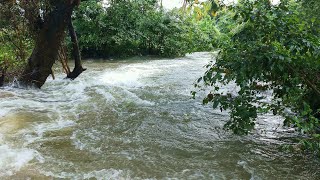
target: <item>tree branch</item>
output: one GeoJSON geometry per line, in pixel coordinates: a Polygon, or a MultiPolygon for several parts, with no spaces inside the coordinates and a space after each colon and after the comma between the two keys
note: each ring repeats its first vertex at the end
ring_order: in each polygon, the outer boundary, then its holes
{"type": "MultiPolygon", "coordinates": [[[[307,85],[313,90],[320,96],[320,91],[315,84],[310,81],[307,77],[307,75],[303,72],[298,72],[307,85]]],[[[287,64],[287,65],[291,70],[292,72],[296,72],[290,64],[287,64]]]]}
{"type": "Polygon", "coordinates": [[[74,79],[78,77],[82,72],[86,70],[82,67],[81,58],[78,42],[75,30],[74,29],[71,18],[68,25],[69,34],[71,38],[72,44],[72,54],[74,58],[75,63],[75,67],[74,67],[73,71],[68,74],[67,73],[67,78],[74,79]]]}

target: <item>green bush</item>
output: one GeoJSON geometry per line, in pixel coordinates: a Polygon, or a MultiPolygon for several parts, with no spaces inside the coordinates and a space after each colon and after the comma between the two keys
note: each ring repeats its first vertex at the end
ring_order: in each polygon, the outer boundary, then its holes
{"type": "MultiPolygon", "coordinates": [[[[213,89],[208,96],[204,99],[204,103],[213,103],[213,107],[223,110],[229,109],[231,117],[224,127],[238,134],[246,134],[254,128],[256,118],[259,113],[264,113],[271,112],[281,115],[285,117],[284,125],[289,125],[295,127],[301,132],[309,136],[304,146],[319,153],[320,147],[320,126],[319,122],[320,114],[320,39],[319,19],[307,12],[309,8],[302,6],[300,2],[292,1],[281,1],[281,4],[276,6],[270,4],[270,0],[261,0],[257,1],[243,0],[236,5],[229,8],[230,14],[234,14],[230,22],[235,22],[234,29],[227,28],[225,34],[223,43],[219,43],[220,51],[216,61],[208,65],[208,69],[204,76],[198,80],[209,86],[213,86],[213,89]],[[234,82],[239,89],[235,94],[228,94],[220,91],[222,85],[230,84],[234,82]],[[267,96],[262,92],[267,90],[272,93],[270,102],[263,101],[267,96]]],[[[314,1],[318,4],[319,1],[314,1]]]]}
{"type": "Polygon", "coordinates": [[[33,41],[29,38],[28,30],[25,25],[25,20],[23,16],[16,15],[21,13],[21,10],[18,5],[13,5],[9,3],[1,3],[0,6],[0,69],[1,71],[5,70],[7,80],[14,78],[20,74],[22,69],[24,66],[27,58],[31,53],[33,41]]]}
{"type": "Polygon", "coordinates": [[[209,17],[204,21],[195,21],[192,16],[188,16],[178,10],[166,11],[158,7],[156,1],[150,1],[146,0],[140,1],[130,1],[126,0],[110,3],[108,7],[103,7],[102,4],[95,0],[83,1],[75,15],[74,23],[79,37],[79,41],[83,56],[90,57],[130,56],[139,55],[155,55],[168,57],[183,56],[187,53],[198,51],[207,51],[212,49],[210,34],[208,27],[213,27],[212,22],[209,17]]]}

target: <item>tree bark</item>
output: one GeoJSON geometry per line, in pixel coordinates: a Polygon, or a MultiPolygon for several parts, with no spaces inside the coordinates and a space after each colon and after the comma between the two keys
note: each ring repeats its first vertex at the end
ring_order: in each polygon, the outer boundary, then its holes
{"type": "Polygon", "coordinates": [[[54,63],[58,56],[58,53],[64,39],[65,35],[65,30],[71,18],[72,13],[73,9],[77,4],[72,1],[66,2],[65,0],[55,4],[52,11],[44,17],[44,20],[38,35],[35,40],[35,46],[22,75],[19,79],[21,85],[28,86],[34,86],[40,88],[45,82],[48,76],[52,73],[51,69],[54,63]]]}
{"type": "Polygon", "coordinates": [[[69,34],[71,38],[72,44],[72,54],[74,58],[75,64],[73,71],[67,74],[67,78],[74,79],[78,77],[82,72],[86,70],[82,67],[81,58],[78,42],[75,30],[74,29],[71,18],[68,25],[69,34]]]}
{"type": "Polygon", "coordinates": [[[0,86],[1,88],[4,84],[5,74],[5,68],[0,68],[0,74],[1,72],[0,81],[0,86]]]}

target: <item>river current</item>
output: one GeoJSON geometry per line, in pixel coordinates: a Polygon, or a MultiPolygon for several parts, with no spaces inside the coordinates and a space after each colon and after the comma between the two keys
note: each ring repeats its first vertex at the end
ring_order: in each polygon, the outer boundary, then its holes
{"type": "MultiPolygon", "coordinates": [[[[320,179],[319,160],[297,153],[287,153],[278,150],[285,143],[282,139],[292,134],[292,130],[282,128],[282,118],[271,115],[261,116],[254,132],[247,136],[235,136],[223,130],[223,125],[229,118],[227,113],[212,109],[209,105],[204,107],[201,100],[204,94],[199,94],[196,99],[192,99],[190,93],[193,88],[193,84],[205,71],[204,66],[214,57],[209,53],[195,53],[182,58],[145,60],[135,59],[118,61],[89,60],[84,62],[84,66],[89,69],[75,80],[71,81],[63,79],[65,75],[58,73],[55,80],[49,79],[41,90],[15,88],[8,86],[0,89],[0,179],[188,179],[320,179]]],[[[231,92],[233,88],[224,90],[231,92]]]]}

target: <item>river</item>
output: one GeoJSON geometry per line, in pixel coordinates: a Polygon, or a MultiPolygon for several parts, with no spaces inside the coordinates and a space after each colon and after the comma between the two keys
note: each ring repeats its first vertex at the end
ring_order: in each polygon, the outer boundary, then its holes
{"type": "Polygon", "coordinates": [[[280,117],[269,115],[261,116],[255,131],[247,136],[235,136],[221,129],[228,118],[228,114],[202,105],[201,94],[195,99],[191,99],[190,92],[196,79],[204,73],[204,67],[212,58],[211,53],[194,53],[183,58],[152,60],[139,60],[139,59],[116,61],[85,61],[84,66],[89,69],[74,81],[64,80],[62,73],[56,75],[56,80],[49,79],[41,90],[12,88],[11,86],[0,89],[0,179],[273,179],[320,179],[319,160],[297,153],[293,154],[279,151],[279,147],[284,143],[281,138],[292,134],[290,130],[281,127],[282,121],[280,117]]]}

